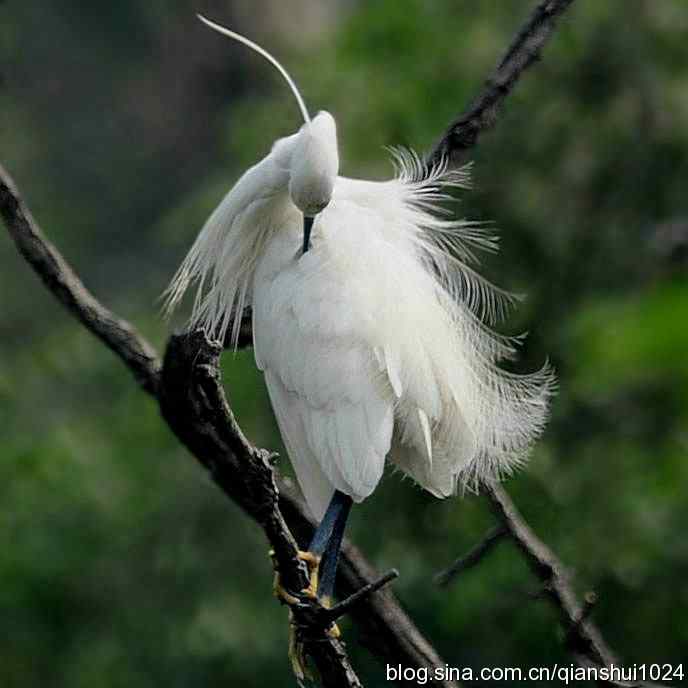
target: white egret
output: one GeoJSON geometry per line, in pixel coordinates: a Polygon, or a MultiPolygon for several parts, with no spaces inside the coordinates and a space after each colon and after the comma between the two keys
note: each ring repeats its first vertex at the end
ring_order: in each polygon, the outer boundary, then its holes
{"type": "Polygon", "coordinates": [[[196,286],[190,327],[199,327],[215,338],[237,341],[242,312],[249,304],[253,309],[253,337],[256,365],[262,370],[280,431],[308,506],[319,524],[306,557],[320,566],[319,595],[325,599],[332,594],[340,544],[351,503],[362,501],[375,490],[388,460],[440,499],[506,474],[522,464],[533,441],[543,429],[555,378],[548,367],[524,377],[501,370],[497,362],[513,356],[516,340],[496,334],[489,326],[504,315],[513,298],[484,280],[475,270],[476,250],[496,250],[495,238],[475,223],[452,218],[442,206],[449,189],[468,187],[468,169],[453,170],[443,163],[429,170],[412,151],[393,150],[397,176],[383,183],[340,177],[335,119],[325,111],[311,119],[295,83],[272,55],[243,37],[200,16],[209,27],[256,50],[277,68],[294,93],[305,122],[298,132],[275,142],[269,154],[243,175],[210,216],[167,290],[167,310],[175,308],[189,287],[196,286]]]}

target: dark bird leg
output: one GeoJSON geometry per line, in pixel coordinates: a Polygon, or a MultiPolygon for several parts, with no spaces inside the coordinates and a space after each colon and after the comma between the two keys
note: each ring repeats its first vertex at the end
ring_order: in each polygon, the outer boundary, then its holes
{"type": "MultiPolygon", "coordinates": [[[[325,607],[331,605],[340,550],[348,516],[353,502],[352,498],[339,491],[335,491],[324,516],[315,531],[307,551],[299,551],[298,556],[307,564],[310,574],[310,583],[308,588],[302,590],[300,594],[318,598],[325,607]]],[[[274,592],[281,600],[290,605],[298,602],[298,598],[284,589],[281,585],[278,571],[274,583],[274,592]]],[[[334,623],[329,631],[336,636],[339,631],[334,623]]]]}
{"type": "MultiPolygon", "coordinates": [[[[307,551],[299,551],[298,556],[307,564],[310,574],[310,583],[308,588],[301,591],[301,595],[306,595],[312,598],[317,597],[322,605],[326,607],[331,606],[340,549],[347,520],[353,501],[351,497],[339,491],[335,490],[325,514],[315,531],[307,551]]],[[[304,650],[293,622],[293,616],[289,616],[291,620],[289,655],[296,677],[302,677],[306,674],[304,650]]],[[[299,599],[284,589],[279,582],[279,573],[275,573],[274,592],[283,601],[290,605],[298,603],[299,599]]],[[[337,623],[332,623],[327,630],[328,635],[336,639],[341,635],[337,623]]]]}
{"type": "Polygon", "coordinates": [[[339,491],[335,491],[325,514],[314,534],[309,547],[311,553],[320,558],[319,575],[317,590],[318,597],[326,604],[330,603],[333,594],[340,549],[348,517],[353,501],[349,496],[339,491]]]}

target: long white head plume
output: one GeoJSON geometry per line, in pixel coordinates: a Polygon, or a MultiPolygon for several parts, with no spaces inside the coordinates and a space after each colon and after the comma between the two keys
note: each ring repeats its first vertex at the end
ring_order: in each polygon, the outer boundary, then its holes
{"type": "Polygon", "coordinates": [[[262,56],[272,64],[279,72],[288,84],[296,99],[305,123],[310,123],[310,117],[304,101],[295,83],[284,67],[266,50],[249,39],[206,18],[202,14],[197,14],[198,19],[212,29],[225,36],[242,43],[262,56]]]}

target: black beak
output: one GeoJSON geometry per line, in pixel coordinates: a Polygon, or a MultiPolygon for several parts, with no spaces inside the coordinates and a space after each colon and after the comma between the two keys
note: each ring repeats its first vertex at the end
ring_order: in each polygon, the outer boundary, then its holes
{"type": "Polygon", "coordinates": [[[304,254],[309,250],[310,246],[310,237],[315,217],[304,216],[304,222],[303,245],[303,252],[304,254]]]}

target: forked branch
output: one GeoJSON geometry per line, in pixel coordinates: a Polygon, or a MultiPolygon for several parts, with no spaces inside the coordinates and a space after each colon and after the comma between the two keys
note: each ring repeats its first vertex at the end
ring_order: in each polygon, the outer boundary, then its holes
{"type": "MultiPolygon", "coordinates": [[[[458,559],[448,568],[436,575],[435,580],[439,585],[447,585],[461,572],[477,564],[501,540],[507,538],[516,544],[534,575],[538,578],[541,584],[537,597],[549,600],[558,611],[561,625],[564,630],[564,644],[580,667],[620,667],[619,661],[604,639],[600,630],[589,617],[597,601],[597,596],[589,591],[584,596],[582,602],[578,599],[565,566],[550,547],[534,533],[504,488],[498,484],[485,487],[485,492],[499,524],[465,556],[458,559]]],[[[632,684],[612,679],[598,680],[600,684],[627,688],[649,686],[649,684],[638,683],[632,684]]],[[[652,684],[652,688],[662,688],[657,684],[652,684]]]]}
{"type": "Polygon", "coordinates": [[[530,568],[542,583],[544,596],[550,599],[559,612],[562,625],[566,634],[566,643],[570,651],[579,659],[583,658],[599,666],[618,664],[618,660],[608,646],[597,627],[588,617],[592,606],[581,604],[577,598],[565,567],[553,551],[534,532],[526,522],[505,490],[501,485],[493,485],[486,490],[492,509],[512,540],[518,546],[530,568]]]}

